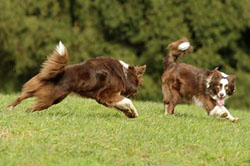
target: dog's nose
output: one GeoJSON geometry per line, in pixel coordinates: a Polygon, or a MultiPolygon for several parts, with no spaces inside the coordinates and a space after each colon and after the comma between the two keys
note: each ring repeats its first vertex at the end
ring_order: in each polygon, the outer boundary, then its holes
{"type": "Polygon", "coordinates": [[[224,93],[220,93],[219,96],[220,97],[224,97],[224,93]]]}

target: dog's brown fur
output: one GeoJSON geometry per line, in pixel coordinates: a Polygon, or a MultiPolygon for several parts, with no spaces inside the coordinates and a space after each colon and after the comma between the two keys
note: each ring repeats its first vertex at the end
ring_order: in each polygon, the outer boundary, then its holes
{"type": "Polygon", "coordinates": [[[143,80],[142,76],[146,69],[146,65],[138,67],[129,65],[127,69],[116,59],[105,57],[101,57],[84,61],[83,63],[67,66],[68,60],[68,53],[65,47],[61,56],[57,50],[43,63],[41,72],[24,84],[21,95],[7,108],[12,109],[23,100],[30,97],[37,97],[37,104],[26,111],[27,112],[32,112],[45,109],[60,102],[69,94],[73,92],[83,97],[91,98],[106,106],[114,107],[125,113],[128,117],[133,118],[138,116],[137,111],[130,100],[125,97],[133,97],[139,87],[143,84],[143,80]]]}
{"type": "MultiPolygon", "coordinates": [[[[222,77],[220,72],[216,69],[212,71],[204,69],[199,68],[188,64],[182,63],[177,62],[178,57],[180,57],[192,52],[194,47],[190,46],[187,50],[183,51],[178,50],[179,45],[184,42],[189,42],[185,38],[172,43],[168,46],[169,52],[164,59],[163,66],[164,64],[164,72],[162,76],[162,89],[164,106],[165,110],[165,114],[174,114],[174,109],[177,104],[183,102],[190,102],[194,100],[194,99],[200,102],[205,109],[209,115],[211,111],[216,107],[216,101],[210,96],[214,95],[211,93],[214,92],[214,88],[218,87],[220,81],[222,77]],[[207,87],[208,83],[210,86],[209,88],[207,87]]],[[[228,76],[229,83],[229,87],[226,94],[231,95],[234,90],[234,76],[228,76]]]]}

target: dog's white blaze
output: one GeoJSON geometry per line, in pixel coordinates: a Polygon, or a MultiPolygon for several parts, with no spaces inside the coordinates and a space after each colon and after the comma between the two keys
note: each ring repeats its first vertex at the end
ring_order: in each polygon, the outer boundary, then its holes
{"type": "Polygon", "coordinates": [[[225,113],[227,113],[227,117],[225,117],[231,121],[234,121],[235,119],[230,113],[227,109],[226,107],[222,106],[215,106],[212,111],[211,111],[209,115],[215,117],[220,117],[225,113]]]}
{"type": "Polygon", "coordinates": [[[120,101],[116,103],[116,106],[119,108],[124,109],[128,109],[134,112],[136,117],[138,116],[138,113],[131,100],[127,98],[125,98],[120,101]]]}
{"type": "Polygon", "coordinates": [[[228,75],[226,73],[222,72],[220,72],[223,78],[224,77],[228,77],[228,75]]]}
{"type": "Polygon", "coordinates": [[[220,80],[220,84],[222,84],[222,89],[217,93],[219,94],[223,94],[223,98],[224,97],[226,96],[226,92],[225,87],[228,83],[228,80],[224,78],[220,80]]]}
{"type": "Polygon", "coordinates": [[[188,42],[184,42],[182,43],[178,46],[179,51],[180,50],[183,51],[187,50],[190,46],[190,43],[188,42]]]}
{"type": "Polygon", "coordinates": [[[56,51],[61,55],[63,55],[65,50],[65,47],[61,41],[60,41],[56,48],[56,51]]]}
{"type": "Polygon", "coordinates": [[[196,106],[201,107],[203,107],[203,103],[196,97],[194,96],[192,97],[194,104],[195,102],[196,106]]]}

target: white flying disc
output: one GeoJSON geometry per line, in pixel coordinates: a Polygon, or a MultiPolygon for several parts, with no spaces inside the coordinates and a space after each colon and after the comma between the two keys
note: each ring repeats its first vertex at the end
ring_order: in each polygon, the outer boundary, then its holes
{"type": "Polygon", "coordinates": [[[180,51],[184,51],[188,49],[190,47],[190,43],[188,42],[185,42],[181,43],[178,47],[178,48],[180,51]]]}

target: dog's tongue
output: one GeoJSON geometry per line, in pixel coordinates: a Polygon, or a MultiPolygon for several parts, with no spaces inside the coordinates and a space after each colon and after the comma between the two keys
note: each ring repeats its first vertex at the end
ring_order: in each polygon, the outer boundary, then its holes
{"type": "Polygon", "coordinates": [[[224,105],[224,98],[219,98],[217,101],[218,105],[220,106],[224,105]]]}

